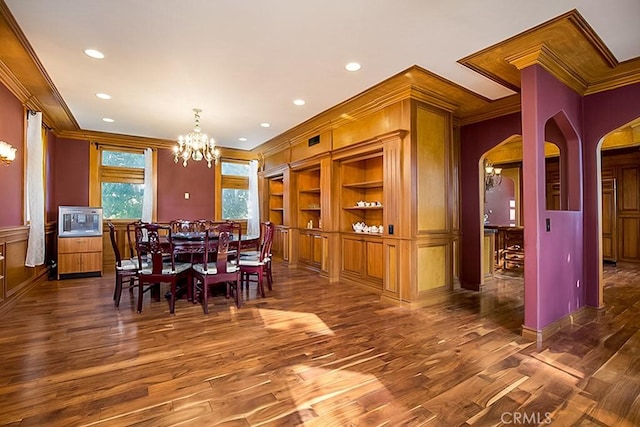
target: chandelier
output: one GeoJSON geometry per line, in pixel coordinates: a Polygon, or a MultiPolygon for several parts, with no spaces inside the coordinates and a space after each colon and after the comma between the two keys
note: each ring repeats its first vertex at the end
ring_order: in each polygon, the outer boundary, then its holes
{"type": "Polygon", "coordinates": [[[184,136],[179,136],[178,143],[174,148],[174,162],[177,164],[180,158],[185,168],[189,159],[196,161],[206,160],[209,168],[211,168],[211,162],[214,161],[217,165],[220,155],[220,150],[215,147],[215,141],[213,138],[209,139],[207,135],[201,132],[200,125],[200,118],[199,114],[202,110],[194,107],[195,121],[193,131],[184,136]]]}
{"type": "Polygon", "coordinates": [[[495,186],[500,185],[502,181],[502,168],[496,167],[493,164],[489,159],[485,158],[484,162],[485,180],[485,192],[491,189],[495,186]]]}
{"type": "Polygon", "coordinates": [[[7,166],[15,159],[17,149],[12,146],[4,141],[0,141],[0,162],[7,166]]]}

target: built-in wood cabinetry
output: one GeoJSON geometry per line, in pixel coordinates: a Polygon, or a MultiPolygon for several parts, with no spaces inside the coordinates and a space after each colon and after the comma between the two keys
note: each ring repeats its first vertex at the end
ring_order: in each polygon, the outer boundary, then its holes
{"type": "Polygon", "coordinates": [[[102,235],[94,237],[72,237],[58,238],[58,279],[69,277],[73,275],[102,276],[103,240],[102,235]]]}
{"type": "Polygon", "coordinates": [[[321,205],[320,166],[315,166],[311,168],[300,170],[295,172],[297,185],[297,224],[299,228],[318,229],[322,228],[321,205]]]}
{"type": "Polygon", "coordinates": [[[372,146],[356,147],[336,153],[334,164],[339,184],[338,194],[335,201],[339,206],[340,256],[340,277],[382,291],[384,274],[384,261],[382,237],[385,229],[384,222],[384,160],[382,142],[372,146]]]}
{"type": "MultiPolygon", "coordinates": [[[[288,226],[290,249],[289,266],[311,268],[332,280],[364,287],[379,293],[383,299],[393,303],[417,307],[436,302],[454,288],[455,259],[459,236],[459,190],[455,174],[459,160],[455,144],[451,112],[419,101],[403,99],[356,117],[344,116],[334,122],[324,122],[319,126],[331,125],[330,129],[321,131],[319,143],[309,129],[299,135],[289,132],[287,141],[274,141],[273,150],[264,153],[264,192],[279,194],[278,183],[266,181],[283,172],[283,227],[288,226]],[[361,223],[357,230],[352,226],[361,223]]],[[[270,214],[273,207],[279,208],[277,197],[268,196],[263,202],[270,214]]]]}
{"type": "MultiPolygon", "coordinates": [[[[357,223],[364,224],[369,227],[377,227],[383,225],[384,194],[383,189],[383,160],[382,149],[375,152],[343,160],[337,163],[340,170],[340,204],[341,208],[340,219],[340,232],[354,232],[353,225],[357,223]]],[[[370,234],[383,234],[380,229],[370,234]]]]}
{"type": "Polygon", "coordinates": [[[266,189],[265,187],[267,210],[266,219],[272,222],[275,226],[272,248],[272,252],[273,256],[287,262],[289,261],[290,251],[290,235],[288,223],[289,186],[288,185],[288,173],[281,171],[265,177],[266,189]]]}
{"type": "Polygon", "coordinates": [[[328,273],[328,251],[329,246],[327,236],[317,230],[309,229],[300,229],[298,236],[298,262],[323,273],[328,273]]]}
{"type": "Polygon", "coordinates": [[[284,178],[281,174],[273,177],[268,178],[268,199],[269,205],[268,220],[277,225],[284,225],[284,178]]]}

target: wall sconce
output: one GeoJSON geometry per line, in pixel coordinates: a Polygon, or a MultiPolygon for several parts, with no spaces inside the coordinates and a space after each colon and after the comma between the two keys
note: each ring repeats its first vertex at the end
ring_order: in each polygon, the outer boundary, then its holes
{"type": "Polygon", "coordinates": [[[15,159],[17,150],[9,144],[3,141],[0,141],[0,162],[7,166],[15,159]]]}
{"type": "Polygon", "coordinates": [[[493,163],[489,159],[485,158],[484,162],[485,178],[485,191],[489,191],[492,188],[496,186],[501,184],[502,180],[502,168],[494,167],[493,163]]]}

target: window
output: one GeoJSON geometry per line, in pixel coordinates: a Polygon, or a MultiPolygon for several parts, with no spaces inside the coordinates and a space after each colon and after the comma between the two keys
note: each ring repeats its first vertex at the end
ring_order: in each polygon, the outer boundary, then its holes
{"type": "Polygon", "coordinates": [[[100,149],[101,157],[99,172],[101,204],[103,208],[104,217],[110,219],[134,219],[141,218],[142,214],[144,187],[144,168],[145,160],[143,151],[120,151],[109,149],[100,149]]]}
{"type": "Polygon", "coordinates": [[[222,201],[222,219],[232,219],[236,220],[240,219],[244,220],[248,219],[249,179],[249,163],[245,161],[223,161],[221,165],[221,185],[222,189],[221,193],[222,201]]]}

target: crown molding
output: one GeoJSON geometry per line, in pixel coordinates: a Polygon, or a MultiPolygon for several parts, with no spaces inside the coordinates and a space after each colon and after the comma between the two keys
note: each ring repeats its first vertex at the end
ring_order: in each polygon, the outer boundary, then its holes
{"type": "Polygon", "coordinates": [[[544,44],[541,44],[511,56],[505,57],[505,60],[520,70],[536,64],[541,66],[560,81],[581,95],[583,96],[589,84],[578,72],[574,70],[566,63],[550,48],[544,44]]]}

